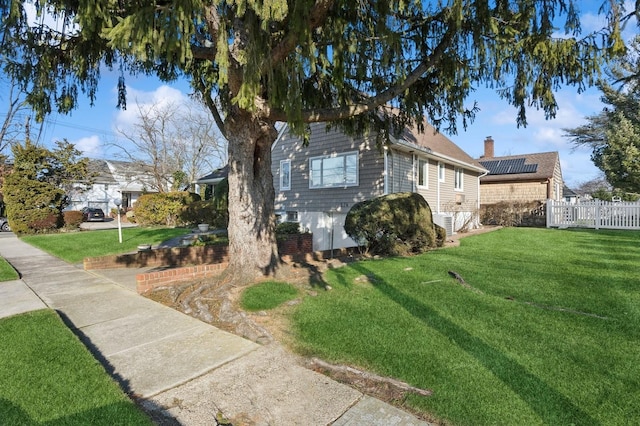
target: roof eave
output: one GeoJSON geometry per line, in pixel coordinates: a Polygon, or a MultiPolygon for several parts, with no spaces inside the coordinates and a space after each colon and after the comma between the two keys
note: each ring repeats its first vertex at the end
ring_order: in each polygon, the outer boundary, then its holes
{"type": "Polygon", "coordinates": [[[392,144],[402,148],[403,151],[410,153],[417,151],[432,159],[439,160],[446,160],[447,162],[462,166],[462,167],[486,174],[488,170],[482,167],[433,151],[429,148],[416,145],[405,140],[390,137],[392,144]]]}

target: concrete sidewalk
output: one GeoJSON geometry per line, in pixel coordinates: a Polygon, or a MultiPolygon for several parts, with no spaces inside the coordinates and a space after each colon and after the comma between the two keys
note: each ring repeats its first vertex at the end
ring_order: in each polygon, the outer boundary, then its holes
{"type": "Polygon", "coordinates": [[[0,318],[46,307],[55,309],[124,389],[142,404],[158,424],[215,425],[217,412],[234,421],[234,425],[428,425],[413,416],[383,402],[300,366],[295,357],[277,345],[261,346],[140,296],[115,280],[79,269],[24,243],[12,234],[2,234],[0,238],[0,255],[6,259],[20,272],[22,280],[0,283],[0,318]]]}

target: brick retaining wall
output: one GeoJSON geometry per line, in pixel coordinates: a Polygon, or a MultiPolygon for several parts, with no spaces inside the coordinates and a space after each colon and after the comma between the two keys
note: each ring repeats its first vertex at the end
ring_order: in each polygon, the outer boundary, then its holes
{"type": "MultiPolygon", "coordinates": [[[[154,288],[192,280],[210,277],[222,272],[228,266],[228,245],[210,245],[208,246],[198,246],[157,249],[126,254],[105,256],[92,258],[85,258],[83,262],[85,270],[96,269],[137,268],[167,268],[159,271],[153,271],[136,275],[137,291],[141,294],[149,291],[154,288]]],[[[312,254],[312,234],[305,234],[297,234],[279,238],[278,245],[279,252],[283,259],[289,260],[302,261],[312,254]]]]}
{"type": "Polygon", "coordinates": [[[126,254],[105,256],[90,258],[85,258],[83,262],[85,270],[98,269],[158,267],[175,267],[213,263],[228,262],[228,247],[225,245],[208,245],[210,246],[167,248],[157,249],[126,254]]]}
{"type": "Polygon", "coordinates": [[[143,294],[156,288],[175,284],[186,281],[190,281],[210,277],[219,274],[227,268],[228,262],[223,263],[199,265],[188,267],[175,268],[159,271],[154,271],[145,273],[137,274],[136,279],[137,293],[143,294]]]}

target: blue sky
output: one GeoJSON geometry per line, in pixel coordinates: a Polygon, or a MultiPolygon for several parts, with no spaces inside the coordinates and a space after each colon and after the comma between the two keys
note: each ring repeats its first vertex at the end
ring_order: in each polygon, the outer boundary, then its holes
{"type": "MultiPolygon", "coordinates": [[[[475,120],[466,130],[459,128],[458,135],[446,135],[475,159],[483,155],[484,139],[489,135],[495,140],[495,152],[497,156],[553,151],[559,151],[564,178],[571,186],[598,177],[599,171],[590,160],[590,151],[584,148],[576,149],[563,134],[562,129],[575,127],[585,123],[585,117],[599,112],[602,108],[597,90],[592,89],[579,95],[575,89],[567,88],[557,93],[559,108],[555,120],[545,120],[543,112],[532,109],[528,111],[528,127],[516,128],[516,109],[499,99],[493,90],[479,89],[473,95],[480,109],[475,120]]],[[[125,111],[116,110],[116,78],[112,75],[104,75],[94,107],[90,107],[87,99],[82,99],[80,107],[69,115],[51,115],[46,121],[40,142],[47,144],[66,138],[91,158],[109,158],[114,152],[107,145],[118,137],[116,128],[126,126],[133,118],[135,103],[163,102],[173,99],[178,101],[190,91],[187,84],[166,85],[152,78],[127,78],[129,110],[125,111]]]]}
{"type": "MultiPolygon", "coordinates": [[[[483,154],[483,141],[489,135],[495,140],[495,155],[512,155],[538,152],[559,151],[564,179],[569,185],[573,186],[597,177],[600,173],[590,160],[590,150],[583,148],[575,148],[563,134],[562,128],[573,128],[585,123],[585,116],[597,114],[602,108],[599,92],[594,88],[579,94],[575,88],[567,87],[557,92],[556,96],[559,107],[556,118],[552,120],[545,120],[543,112],[532,109],[527,112],[528,124],[527,128],[516,128],[516,109],[501,100],[494,90],[479,88],[468,101],[469,106],[475,99],[480,109],[474,122],[466,130],[459,128],[457,135],[447,135],[471,156],[477,158],[483,154]]],[[[166,102],[172,99],[178,101],[189,92],[188,84],[181,82],[166,86],[154,78],[146,77],[127,77],[128,103],[130,107],[128,111],[117,111],[116,86],[117,72],[104,71],[97,95],[95,105],[91,107],[87,98],[82,98],[79,108],[68,115],[51,114],[47,119],[39,142],[46,144],[65,138],[74,144],[91,158],[109,158],[114,152],[107,145],[118,138],[116,128],[125,126],[132,121],[136,103],[166,102]]],[[[579,3],[584,12],[581,16],[583,31],[602,28],[602,18],[591,12],[600,2],[588,1],[579,3]]]]}

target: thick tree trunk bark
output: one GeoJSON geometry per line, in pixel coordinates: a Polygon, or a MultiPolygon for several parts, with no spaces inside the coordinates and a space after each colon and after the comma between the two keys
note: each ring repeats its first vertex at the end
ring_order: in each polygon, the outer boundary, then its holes
{"type": "Polygon", "coordinates": [[[229,144],[229,225],[228,229],[229,243],[229,267],[227,271],[233,281],[244,283],[249,282],[261,277],[275,274],[279,261],[275,231],[274,199],[275,195],[271,170],[271,148],[277,136],[277,132],[273,124],[256,119],[250,113],[236,111],[225,119],[225,129],[229,144]]]}

